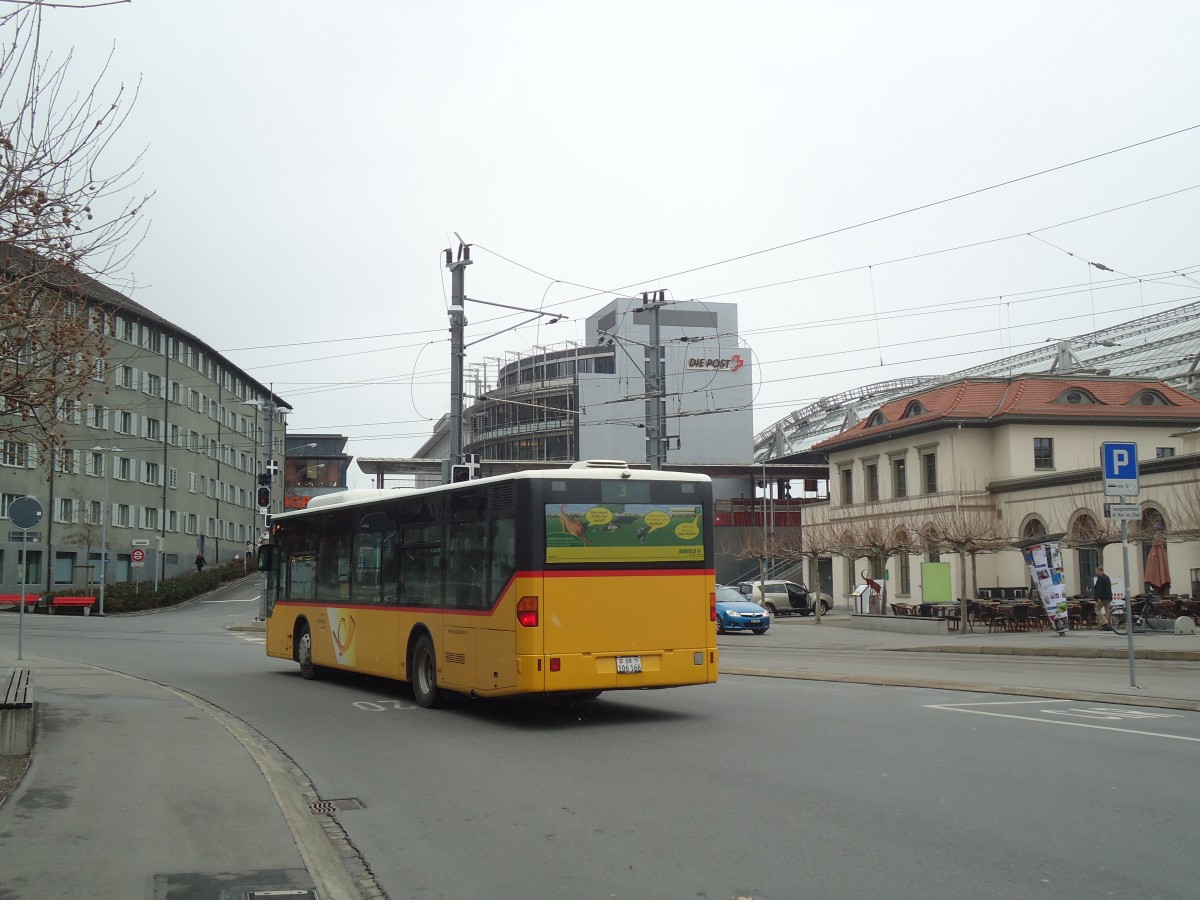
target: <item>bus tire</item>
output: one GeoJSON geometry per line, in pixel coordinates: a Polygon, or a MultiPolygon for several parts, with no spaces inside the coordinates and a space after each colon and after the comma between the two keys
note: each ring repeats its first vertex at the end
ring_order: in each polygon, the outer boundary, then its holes
{"type": "Polygon", "coordinates": [[[307,624],[301,624],[296,641],[296,657],[300,667],[300,675],[307,680],[312,680],[318,678],[318,667],[313,663],[312,648],[312,639],[310,630],[307,624]]]}
{"type": "Polygon", "coordinates": [[[437,687],[436,654],[432,639],[426,634],[422,634],[417,640],[413,648],[410,663],[410,676],[415,702],[423,708],[430,709],[441,706],[444,699],[443,692],[437,687]]]}

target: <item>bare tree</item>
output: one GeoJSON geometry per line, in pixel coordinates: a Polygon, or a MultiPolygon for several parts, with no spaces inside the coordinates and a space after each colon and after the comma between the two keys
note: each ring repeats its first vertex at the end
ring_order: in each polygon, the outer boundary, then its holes
{"type": "Polygon", "coordinates": [[[134,198],[140,154],[130,163],[108,168],[108,152],[137,95],[121,86],[108,98],[100,95],[104,71],[82,92],[73,91],[69,79],[71,55],[59,60],[41,50],[43,11],[54,4],[22,3],[0,17],[0,355],[0,437],[15,441],[28,441],[53,450],[60,442],[58,424],[65,408],[83,399],[93,375],[103,370],[107,316],[87,299],[105,291],[96,278],[115,279],[139,241],[143,207],[150,194],[134,198]]]}
{"type": "MultiPolygon", "coordinates": [[[[809,560],[811,573],[815,576],[819,559],[830,556],[837,544],[836,533],[832,526],[826,521],[818,519],[804,522],[801,527],[780,532],[773,549],[776,558],[788,561],[809,560]]],[[[820,624],[822,614],[820,584],[807,583],[812,599],[816,623],[820,624]]]]}
{"type": "Polygon", "coordinates": [[[960,583],[959,598],[961,619],[966,630],[970,630],[969,617],[969,599],[977,595],[977,557],[979,553],[991,553],[1012,548],[1014,541],[1009,528],[998,511],[990,505],[960,503],[953,507],[942,508],[929,513],[919,530],[920,538],[927,548],[957,553],[960,561],[960,583]],[[970,589],[967,580],[968,560],[970,571],[970,589]]]}

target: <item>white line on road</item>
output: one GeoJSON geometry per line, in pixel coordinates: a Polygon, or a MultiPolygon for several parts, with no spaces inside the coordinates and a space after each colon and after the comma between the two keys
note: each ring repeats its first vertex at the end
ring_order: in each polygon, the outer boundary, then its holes
{"type": "Polygon", "coordinates": [[[199,601],[202,603],[212,603],[216,604],[225,603],[232,603],[255,602],[259,599],[257,594],[244,598],[232,598],[220,600],[207,600],[199,601]]]}
{"type": "MultiPolygon", "coordinates": [[[[1043,724],[1070,726],[1091,729],[1112,731],[1126,734],[1166,738],[1200,743],[1200,738],[1178,735],[1159,733],[1079,722],[1048,719],[969,708],[973,706],[1032,705],[1044,705],[1048,703],[1066,703],[1071,701],[1034,700],[1028,701],[998,702],[971,704],[938,704],[926,705],[926,708],[948,711],[1022,720],[1043,724]]],[[[1051,713],[1050,709],[1045,712],[1051,713]]]]}

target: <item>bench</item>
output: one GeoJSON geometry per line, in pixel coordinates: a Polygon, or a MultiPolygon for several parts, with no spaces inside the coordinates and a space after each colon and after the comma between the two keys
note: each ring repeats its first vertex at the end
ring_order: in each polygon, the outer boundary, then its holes
{"type": "MultiPolygon", "coordinates": [[[[0,594],[0,606],[6,606],[11,605],[19,608],[21,604],[21,594],[0,594]]],[[[37,606],[40,600],[40,595],[36,594],[25,594],[25,609],[31,609],[37,606]]]]}
{"type": "Polygon", "coordinates": [[[82,608],[84,616],[90,615],[91,608],[96,604],[96,597],[88,596],[59,596],[53,598],[50,602],[48,611],[52,614],[59,608],[78,607],[82,608]]]}
{"type": "Polygon", "coordinates": [[[0,756],[23,756],[29,754],[32,742],[34,716],[32,696],[31,670],[20,668],[11,671],[6,680],[0,683],[4,693],[0,698],[0,756]]]}

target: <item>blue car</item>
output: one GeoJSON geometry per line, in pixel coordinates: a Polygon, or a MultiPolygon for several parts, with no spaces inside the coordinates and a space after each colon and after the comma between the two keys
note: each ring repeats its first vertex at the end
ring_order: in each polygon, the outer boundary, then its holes
{"type": "Polygon", "coordinates": [[[716,599],[717,633],[722,634],[733,632],[751,631],[756,634],[764,634],[771,626],[771,617],[765,609],[733,588],[719,585],[716,589],[716,599]]]}

